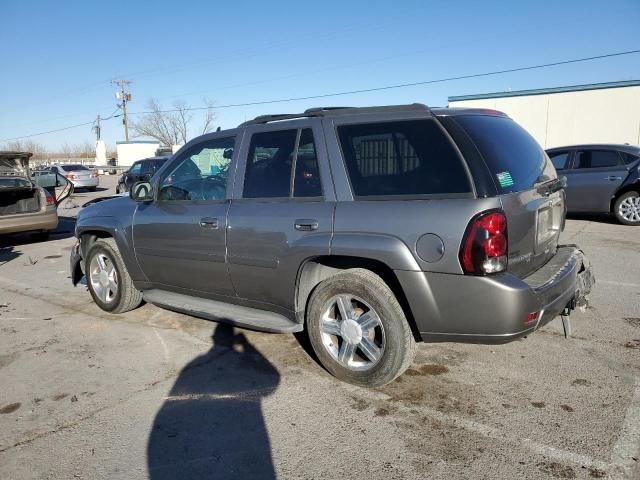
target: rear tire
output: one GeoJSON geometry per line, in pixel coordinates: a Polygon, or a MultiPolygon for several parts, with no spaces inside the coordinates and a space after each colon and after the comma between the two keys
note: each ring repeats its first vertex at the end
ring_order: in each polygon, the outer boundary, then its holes
{"type": "Polygon", "coordinates": [[[617,199],[614,204],[613,212],[617,220],[624,225],[636,226],[640,226],[640,192],[635,191],[631,191],[625,193],[618,198],[617,199]]]}
{"type": "Polygon", "coordinates": [[[403,373],[412,363],[416,346],[412,332],[400,304],[391,290],[379,276],[367,269],[349,269],[322,282],[316,287],[309,301],[307,313],[307,326],[310,342],[319,360],[328,371],[340,380],[363,387],[377,387],[391,382],[403,373]]]}
{"type": "Polygon", "coordinates": [[[87,284],[94,301],[102,310],[112,313],[123,313],[136,308],[142,303],[142,294],[135,288],[126,268],[114,239],[110,238],[97,239],[89,248],[85,262],[85,271],[87,278],[87,284]]]}

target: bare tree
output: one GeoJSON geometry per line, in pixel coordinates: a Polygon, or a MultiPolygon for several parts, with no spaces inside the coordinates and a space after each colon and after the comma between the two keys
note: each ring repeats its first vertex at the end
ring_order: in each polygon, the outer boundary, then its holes
{"type": "Polygon", "coordinates": [[[61,152],[66,160],[70,159],[72,155],[72,150],[71,146],[67,143],[65,142],[60,149],[61,152]]]}
{"type": "Polygon", "coordinates": [[[38,159],[46,157],[47,153],[46,149],[40,144],[30,139],[25,140],[20,140],[8,142],[5,146],[4,149],[11,151],[18,151],[29,152],[33,154],[33,159],[38,159]]]}
{"type": "MultiPolygon", "coordinates": [[[[145,106],[150,111],[138,121],[134,122],[130,122],[130,126],[136,137],[140,137],[144,136],[156,139],[163,145],[168,146],[185,143],[191,138],[190,131],[190,125],[193,119],[193,115],[187,103],[183,101],[177,101],[173,103],[173,108],[164,109],[158,101],[154,99],[150,99],[145,106]]],[[[212,102],[208,101],[206,104],[206,115],[201,129],[196,130],[200,134],[209,133],[213,128],[213,121],[215,118],[212,102]]]]}

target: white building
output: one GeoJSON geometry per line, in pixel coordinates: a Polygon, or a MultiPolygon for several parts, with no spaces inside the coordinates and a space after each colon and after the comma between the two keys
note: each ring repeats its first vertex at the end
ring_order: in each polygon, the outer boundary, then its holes
{"type": "Polygon", "coordinates": [[[603,143],[627,143],[640,146],[640,80],[614,82],[541,89],[448,97],[450,107],[486,108],[504,112],[529,131],[544,148],[576,144],[603,143]]]}
{"type": "Polygon", "coordinates": [[[138,160],[155,156],[160,146],[159,142],[155,140],[136,140],[132,141],[120,141],[116,142],[117,160],[117,166],[122,167],[126,167],[131,166],[134,162],[138,160]]]}

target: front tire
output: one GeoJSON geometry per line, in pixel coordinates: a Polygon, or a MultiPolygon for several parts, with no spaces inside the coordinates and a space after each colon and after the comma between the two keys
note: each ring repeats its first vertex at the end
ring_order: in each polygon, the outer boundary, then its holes
{"type": "Polygon", "coordinates": [[[122,259],[114,239],[110,238],[96,240],[89,248],[85,262],[85,267],[88,288],[94,301],[102,310],[113,313],[123,313],[136,308],[142,303],[142,294],[135,288],[122,259]]]}
{"type": "Polygon", "coordinates": [[[617,220],[624,225],[640,226],[640,192],[630,191],[620,196],[615,202],[613,212],[617,220]]]}
{"type": "Polygon", "coordinates": [[[392,291],[378,275],[366,269],[349,269],[322,282],[315,289],[309,301],[307,313],[307,327],[311,344],[319,360],[328,371],[340,380],[363,387],[377,387],[391,382],[405,371],[412,363],[415,353],[415,341],[410,327],[399,303],[392,291]]]}

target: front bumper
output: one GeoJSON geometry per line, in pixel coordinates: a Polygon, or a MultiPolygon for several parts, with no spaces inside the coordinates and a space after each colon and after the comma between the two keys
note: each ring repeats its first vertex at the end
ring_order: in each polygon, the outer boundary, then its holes
{"type": "Polygon", "coordinates": [[[447,341],[471,343],[506,343],[531,333],[562,313],[568,313],[577,306],[586,302],[586,297],[595,283],[592,268],[583,252],[573,245],[560,246],[555,256],[545,265],[529,277],[522,279],[508,273],[484,277],[418,272],[396,271],[420,335],[424,341],[447,341]],[[528,314],[539,312],[534,321],[527,321],[528,314]]]}
{"type": "Polygon", "coordinates": [[[84,275],[84,268],[82,260],[81,247],[80,242],[78,240],[71,249],[70,258],[70,269],[71,279],[73,286],[77,285],[80,281],[84,275]]]}

